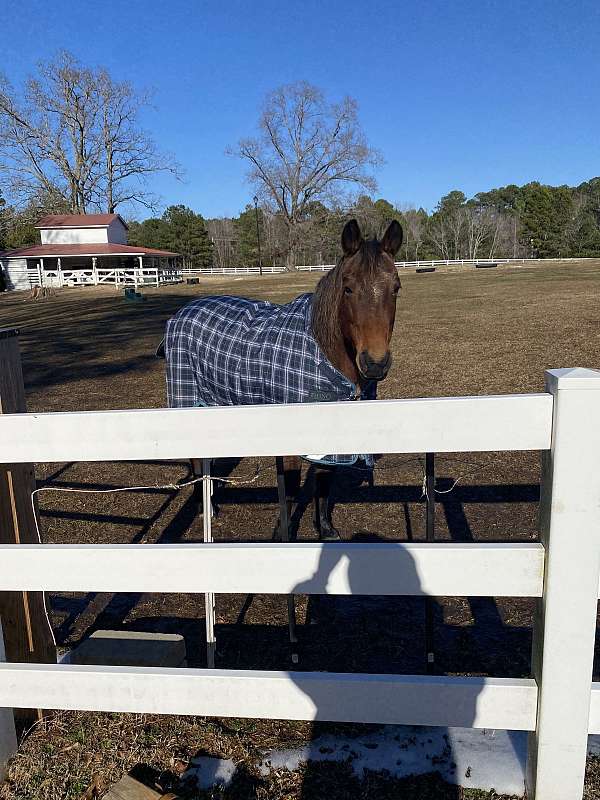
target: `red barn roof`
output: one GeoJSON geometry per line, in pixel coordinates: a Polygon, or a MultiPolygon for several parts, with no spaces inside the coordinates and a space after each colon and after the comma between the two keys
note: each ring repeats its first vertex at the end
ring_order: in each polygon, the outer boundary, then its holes
{"type": "Polygon", "coordinates": [[[79,215],[48,215],[39,220],[35,227],[39,229],[63,228],[100,227],[107,227],[115,220],[119,219],[126,229],[129,228],[121,217],[117,214],[83,214],[79,215]]]}
{"type": "Polygon", "coordinates": [[[143,255],[167,257],[175,257],[181,254],[151,248],[126,245],[114,243],[94,243],[90,244],[52,244],[38,245],[2,252],[0,256],[7,258],[27,257],[31,258],[48,256],[55,257],[113,255],[143,255]]]}

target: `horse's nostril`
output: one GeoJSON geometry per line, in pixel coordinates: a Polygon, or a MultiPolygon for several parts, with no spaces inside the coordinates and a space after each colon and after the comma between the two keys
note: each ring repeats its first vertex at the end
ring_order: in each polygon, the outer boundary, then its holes
{"type": "Polygon", "coordinates": [[[368,351],[364,350],[359,355],[358,363],[360,370],[364,376],[373,379],[382,379],[386,375],[391,363],[391,355],[388,350],[382,359],[375,359],[370,355],[368,351]]]}

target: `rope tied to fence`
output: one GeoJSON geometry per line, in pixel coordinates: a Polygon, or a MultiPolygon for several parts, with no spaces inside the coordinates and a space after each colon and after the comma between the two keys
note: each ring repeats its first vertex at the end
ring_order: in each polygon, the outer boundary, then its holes
{"type": "MultiPolygon", "coordinates": [[[[31,502],[38,540],[42,543],[40,531],[35,506],[35,496],[43,492],[54,492],[92,494],[117,494],[129,492],[158,491],[170,491],[177,492],[203,482],[217,482],[235,487],[252,485],[266,472],[271,472],[274,466],[262,466],[257,461],[253,472],[236,478],[229,478],[207,474],[179,482],[170,482],[159,484],[148,484],[102,488],[88,488],[69,486],[54,486],[50,485],[38,487],[31,492],[31,502]]],[[[410,464],[418,463],[421,467],[422,474],[421,499],[428,499],[426,470],[422,458],[416,457],[393,462],[385,465],[376,464],[372,467],[351,465],[346,465],[341,469],[367,474],[375,472],[388,472],[410,464]]],[[[436,494],[447,494],[453,491],[459,483],[481,471],[485,465],[480,463],[468,462],[457,459],[450,459],[462,464],[467,464],[476,467],[456,478],[448,489],[434,489],[436,494]]]]}

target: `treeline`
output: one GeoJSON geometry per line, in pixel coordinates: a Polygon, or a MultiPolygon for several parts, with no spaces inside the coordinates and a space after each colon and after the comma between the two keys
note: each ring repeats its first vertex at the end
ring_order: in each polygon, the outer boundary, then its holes
{"type": "MultiPolygon", "coordinates": [[[[334,263],[339,256],[339,234],[347,217],[355,216],[368,236],[380,236],[391,219],[398,219],[404,227],[404,240],[399,259],[410,261],[416,260],[503,257],[600,257],[600,178],[595,178],[576,187],[552,187],[535,182],[520,186],[512,185],[480,193],[468,200],[462,191],[453,191],[443,197],[430,215],[423,209],[397,207],[384,199],[374,200],[364,195],[349,209],[330,209],[320,203],[313,203],[303,222],[296,255],[296,264],[334,263]]],[[[213,262],[217,267],[257,265],[259,256],[255,208],[248,206],[238,217],[207,220],[206,224],[213,244],[213,262]]],[[[279,216],[258,209],[262,264],[284,264],[286,260],[287,230],[279,216]]]]}
{"type": "MultiPolygon", "coordinates": [[[[362,196],[349,208],[329,208],[318,201],[310,204],[301,225],[301,231],[296,248],[296,266],[335,263],[339,255],[339,236],[344,223],[350,217],[357,217],[366,236],[380,236],[392,218],[399,220],[404,228],[404,241],[398,258],[407,261],[437,259],[469,259],[495,257],[537,257],[541,258],[600,257],[600,178],[595,178],[576,187],[552,187],[535,182],[520,186],[512,185],[480,193],[468,200],[462,191],[455,190],[442,197],[431,215],[423,209],[398,207],[386,200],[362,196]]],[[[284,265],[288,257],[288,230],[280,215],[248,205],[239,216],[208,219],[180,207],[169,208],[160,220],[148,220],[131,226],[137,244],[175,249],[196,266],[234,267],[259,265],[259,240],[262,265],[284,265]],[[189,226],[187,235],[183,237],[180,227],[174,224],[185,210],[189,226]]]]}
{"type": "MultiPolygon", "coordinates": [[[[468,200],[462,191],[455,190],[442,197],[433,212],[396,206],[384,199],[374,200],[364,194],[348,208],[330,208],[319,202],[310,203],[301,221],[294,255],[296,265],[334,263],[339,256],[339,235],[346,218],[357,217],[366,236],[380,236],[391,219],[400,220],[404,230],[404,241],[398,259],[411,260],[510,257],[600,257],[600,178],[595,178],[576,187],[552,187],[535,182],[520,186],[512,185],[480,193],[468,200]]],[[[289,231],[281,215],[248,205],[238,216],[208,219],[184,206],[169,206],[162,216],[129,222],[129,240],[131,244],[170,250],[181,254],[187,266],[204,267],[256,266],[261,261],[263,265],[284,265],[289,259],[289,231]]],[[[38,243],[38,233],[33,226],[41,210],[32,206],[20,211],[3,204],[0,196],[0,250],[38,243]]]]}

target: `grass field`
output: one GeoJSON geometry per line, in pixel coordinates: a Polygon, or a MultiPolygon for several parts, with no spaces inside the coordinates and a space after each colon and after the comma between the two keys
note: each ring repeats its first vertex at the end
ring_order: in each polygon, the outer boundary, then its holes
{"type": "MultiPolygon", "coordinates": [[[[544,368],[600,365],[599,262],[587,262],[401,275],[403,287],[393,341],[394,367],[380,389],[381,398],[526,392],[542,390],[544,368]]],[[[199,293],[238,294],[284,302],[314,286],[319,276],[304,275],[202,279],[201,285],[145,290],[146,303],[128,304],[110,288],[65,289],[52,297],[24,303],[22,293],[0,295],[0,327],[19,327],[29,409],[35,411],[154,407],[165,405],[164,363],[153,358],[168,316],[199,293]]],[[[66,715],[56,721],[52,737],[40,729],[27,740],[0,795],[7,800],[79,798],[95,773],[112,778],[132,758],[165,770],[196,751],[229,757],[248,766],[247,780],[230,797],[282,798],[355,797],[441,798],[476,797],[428,777],[401,784],[374,775],[360,785],[337,766],[258,781],[252,777],[253,758],[262,747],[306,741],[324,728],[320,725],[174,720],[129,721],[109,715],[66,715]],[[55,755],[68,751],[72,769],[56,766],[55,755]],[[91,730],[101,731],[102,746],[94,751],[91,730]]],[[[423,602],[406,598],[298,598],[303,669],[414,673],[423,671],[423,602]]],[[[448,454],[437,459],[438,490],[444,491],[460,479],[454,490],[437,496],[436,534],[453,541],[535,539],[539,473],[537,454],[448,454]]],[[[201,522],[190,493],[155,490],[119,496],[43,494],[41,505],[45,542],[153,542],[202,540],[201,522]]],[[[521,676],[529,674],[532,604],[524,599],[435,599],[437,669],[443,673],[521,676]]],[[[149,629],[185,634],[190,664],[203,665],[204,611],[194,595],[57,595],[52,596],[52,620],[60,644],[69,648],[97,628],[149,629]]],[[[419,539],[424,537],[424,505],[421,498],[422,458],[390,455],[379,462],[373,489],[361,485],[355,472],[342,475],[337,486],[335,520],[344,538],[419,539]]],[[[243,596],[219,596],[217,606],[217,667],[288,668],[285,604],[280,597],[256,596],[248,606],[243,596]]],[[[249,486],[242,482],[255,468],[253,459],[219,465],[243,484],[220,491],[221,513],[214,525],[215,539],[270,539],[275,513],[274,469],[270,461],[260,461],[260,480],[249,486]]],[[[40,465],[37,477],[55,486],[105,487],[182,480],[188,473],[187,462],[40,465]]],[[[597,764],[591,763],[587,799],[600,796],[597,764]]],[[[299,528],[300,539],[314,538],[309,513],[305,513],[299,528]]]]}

